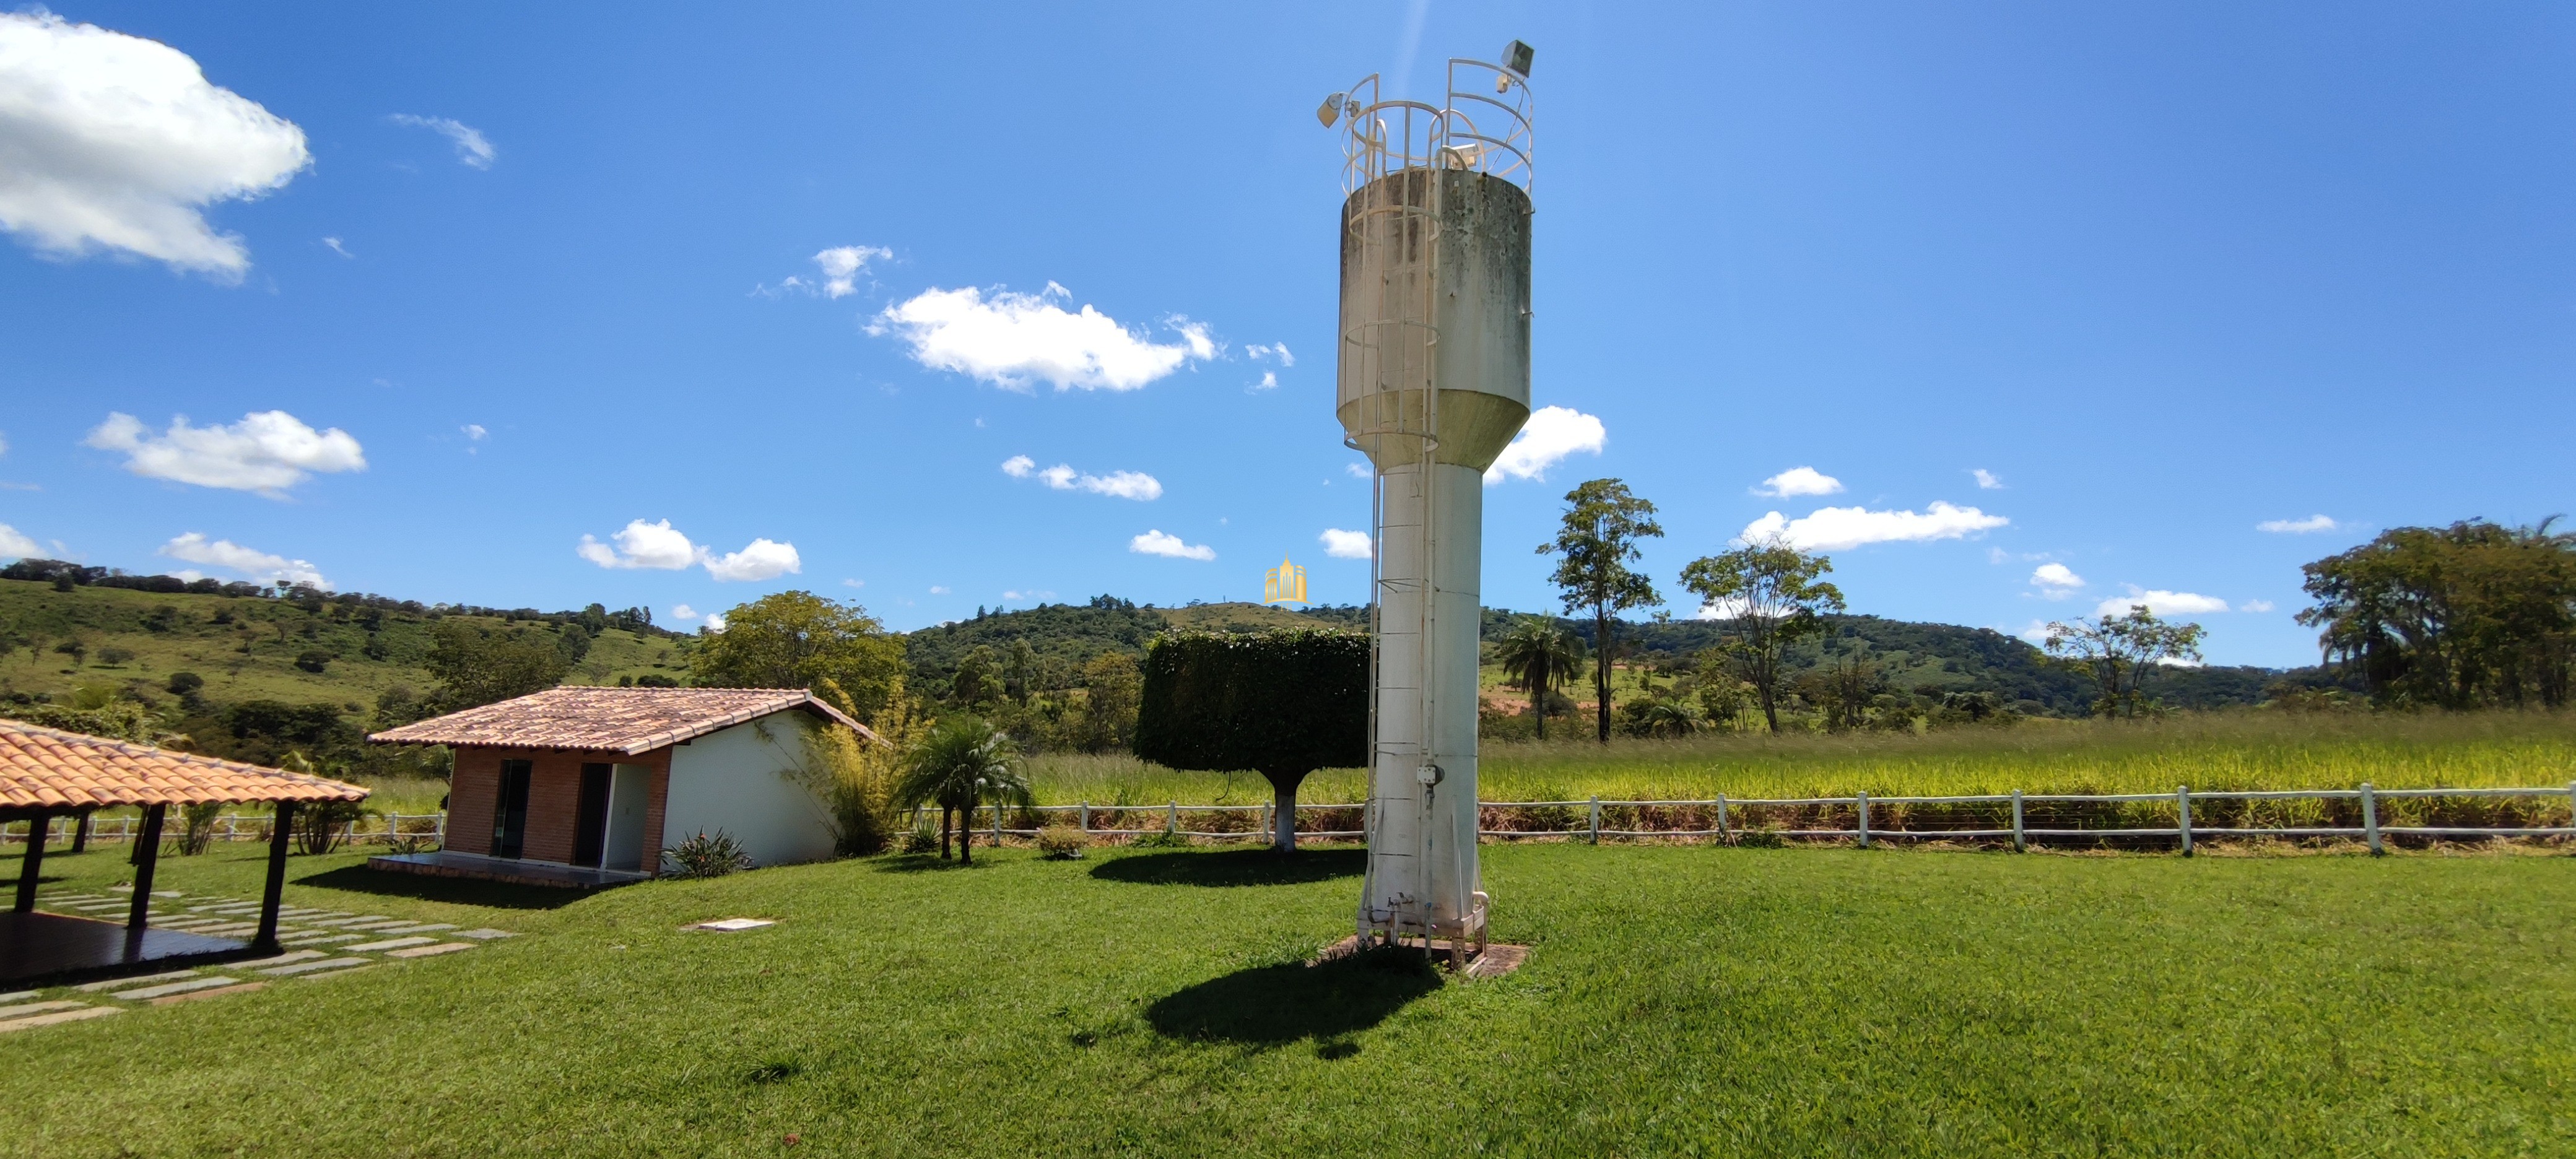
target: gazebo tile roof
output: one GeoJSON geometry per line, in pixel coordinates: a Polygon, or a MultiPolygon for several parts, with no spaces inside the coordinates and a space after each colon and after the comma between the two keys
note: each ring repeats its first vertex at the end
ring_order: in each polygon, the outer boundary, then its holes
{"type": "Polygon", "coordinates": [[[315,776],[4,720],[0,720],[0,809],[80,809],[118,806],[293,801],[361,800],[370,789],[315,776]]]}
{"type": "Polygon", "coordinates": [[[782,711],[803,710],[847,726],[874,740],[872,731],[802,689],[648,688],[565,686],[372,734],[367,740],[374,743],[558,749],[637,755],[782,711]]]}

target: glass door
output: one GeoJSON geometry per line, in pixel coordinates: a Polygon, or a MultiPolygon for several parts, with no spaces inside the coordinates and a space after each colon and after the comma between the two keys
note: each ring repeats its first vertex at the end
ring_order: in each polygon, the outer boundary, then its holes
{"type": "Polygon", "coordinates": [[[498,796],[494,816],[495,825],[491,851],[494,857],[517,858],[522,856],[533,762],[526,760],[503,760],[501,764],[498,796]]]}
{"type": "Polygon", "coordinates": [[[586,763],[581,766],[581,779],[577,805],[576,830],[572,863],[578,866],[600,868],[602,864],[608,821],[612,768],[609,763],[586,763]]]}

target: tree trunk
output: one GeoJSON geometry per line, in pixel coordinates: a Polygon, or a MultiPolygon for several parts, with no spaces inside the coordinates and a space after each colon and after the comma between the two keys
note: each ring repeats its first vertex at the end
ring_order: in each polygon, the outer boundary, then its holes
{"type": "Polygon", "coordinates": [[[1611,665],[1615,656],[1609,624],[1610,618],[1606,609],[1596,609],[1596,712],[1599,743],[1606,745],[1610,738],[1611,696],[1611,665]]]}
{"type": "Polygon", "coordinates": [[[1536,739],[1543,741],[1545,737],[1546,698],[1548,686],[1547,669],[1541,668],[1539,677],[1533,681],[1532,702],[1536,720],[1536,739]]]}
{"type": "Polygon", "coordinates": [[[1295,849],[1295,812],[1298,787],[1305,773],[1292,774],[1265,774],[1274,787],[1274,821],[1273,850],[1280,853],[1293,853],[1295,849]]]}
{"type": "Polygon", "coordinates": [[[950,831],[952,811],[950,805],[942,804],[940,835],[941,839],[940,854],[942,860],[951,859],[950,831]]]}
{"type": "Polygon", "coordinates": [[[1777,736],[1780,731],[1776,709],[1776,702],[1772,689],[1766,685],[1760,690],[1762,707],[1770,734],[1777,736]]]}
{"type": "Polygon", "coordinates": [[[971,803],[960,809],[959,840],[959,856],[961,865],[971,866],[971,848],[974,820],[974,807],[971,803]]]}

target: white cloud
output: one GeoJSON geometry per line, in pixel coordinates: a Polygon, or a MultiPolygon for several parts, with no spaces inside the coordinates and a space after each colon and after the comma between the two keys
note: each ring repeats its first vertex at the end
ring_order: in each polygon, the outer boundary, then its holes
{"type": "Polygon", "coordinates": [[[1278,380],[1275,372],[1265,371],[1261,379],[1246,389],[1250,391],[1263,391],[1275,389],[1278,385],[1278,380]]]}
{"type": "Polygon", "coordinates": [[[1053,490],[1078,490],[1113,497],[1142,501],[1150,501],[1161,497],[1164,488],[1154,477],[1140,472],[1121,470],[1103,476],[1079,472],[1065,463],[1038,470],[1030,456],[1017,455],[1001,463],[1001,471],[1014,478],[1038,478],[1053,490]]]}
{"type": "Polygon", "coordinates": [[[1800,466],[1788,470],[1764,480],[1752,491],[1756,494],[1780,498],[1840,493],[1846,488],[1838,479],[1823,474],[1808,466],[1800,466]]]}
{"type": "Polygon", "coordinates": [[[1984,469],[1971,469],[1971,473],[1980,489],[1993,490],[2006,489],[1998,477],[1984,469]]]}
{"type": "Polygon", "coordinates": [[[2128,595],[2106,598],[2095,609],[2096,616],[2120,616],[2128,614],[2134,606],[2144,606],[2158,616],[2164,616],[2228,612],[2230,607],[2224,599],[2186,592],[2177,592],[2159,589],[2142,589],[2130,584],[2128,595]]]}
{"type": "MultiPolygon", "coordinates": [[[[813,259],[824,275],[823,294],[835,299],[856,293],[855,278],[865,270],[871,260],[893,258],[890,248],[863,246],[834,247],[818,252],[813,259]]],[[[789,283],[802,284],[798,279],[790,278],[789,283]]]]}
{"type": "Polygon", "coordinates": [[[34,540],[6,524],[0,524],[0,558],[14,559],[41,555],[42,549],[34,540]]]}
{"type": "Polygon", "coordinates": [[[1369,559],[1372,554],[1372,543],[1370,534],[1363,531],[1336,529],[1326,529],[1318,536],[1330,557],[1348,559],[1369,559]]]}
{"type": "Polygon", "coordinates": [[[673,620],[686,621],[700,618],[701,614],[685,602],[674,606],[671,613],[673,620]]]}
{"type": "Polygon", "coordinates": [[[2086,581],[2062,563],[2051,562],[2040,565],[2030,576],[2029,582],[2040,590],[2048,599],[2062,599],[2071,596],[2074,591],[2083,587],[2086,581]]]}
{"type": "Polygon", "coordinates": [[[2250,613],[2267,613],[2276,610],[2276,605],[2271,601],[2262,599],[2246,600],[2238,606],[2238,610],[2250,613]]]}
{"type": "Polygon", "coordinates": [[[2332,518],[2321,513],[2302,519],[2284,519],[2263,521],[2255,526],[2262,532],[2285,534],[2305,534],[2338,530],[2342,525],[2332,518]]]}
{"type": "Polygon", "coordinates": [[[1742,618],[1748,610],[1749,602],[1741,597],[1730,597],[1709,603],[1703,603],[1693,618],[1700,620],[1730,620],[1742,618]]]}
{"type": "Polygon", "coordinates": [[[724,613],[710,613],[704,616],[704,627],[706,631],[713,633],[722,633],[727,628],[727,618],[724,613]]]}
{"type": "Polygon", "coordinates": [[[1164,323],[1183,337],[1179,344],[1156,344],[1087,304],[1070,314],[1050,299],[1068,293],[1052,282],[1040,296],[996,290],[988,300],[979,288],[933,289],[882,310],[868,330],[872,334],[893,333],[910,347],[910,356],[929,368],[965,374],[1005,389],[1028,392],[1039,382],[1051,383],[1058,391],[1073,389],[1135,390],[1172,373],[1189,361],[1213,359],[1220,351],[1204,325],[1176,317],[1164,323]]]}
{"type": "Polygon", "coordinates": [[[0,455],[5,455],[8,448],[8,444],[4,433],[0,433],[0,455]]]}
{"type": "Polygon", "coordinates": [[[1178,537],[1156,530],[1132,537],[1129,548],[1130,552],[1203,561],[1213,561],[1216,557],[1215,549],[1206,545],[1190,545],[1178,537]]]}
{"type": "Polygon", "coordinates": [[[345,258],[354,259],[355,255],[345,248],[340,238],[333,236],[325,236],[321,240],[324,245],[335,253],[345,258]]]}
{"type": "Polygon", "coordinates": [[[479,424],[465,424],[460,429],[462,433],[466,434],[470,441],[481,441],[489,435],[487,429],[479,424]]]}
{"type": "Polygon", "coordinates": [[[209,540],[201,533],[191,532],[174,538],[157,549],[159,554],[185,562],[220,567],[269,582],[290,584],[299,583],[326,590],[332,586],[310,562],[261,552],[226,540],[209,540]]]}
{"type": "Polygon", "coordinates": [[[841,585],[856,589],[865,587],[865,581],[853,578],[846,578],[841,581],[841,585]]]}
{"type": "Polygon", "coordinates": [[[448,138],[454,146],[459,162],[478,169],[490,169],[496,158],[496,150],[481,132],[454,119],[441,117],[428,117],[406,114],[395,114],[387,118],[396,124],[429,129],[448,138]]]}
{"type": "Polygon", "coordinates": [[[1974,507],[1959,507],[1936,500],[1923,514],[1908,510],[1871,511],[1859,506],[1823,508],[1793,521],[1774,511],[1746,526],[1740,538],[1747,542],[1778,539],[1802,550],[1831,551],[1884,542],[1925,542],[1956,538],[2009,524],[2005,517],[1989,515],[1974,507]]]}
{"type": "Polygon", "coordinates": [[[702,549],[702,561],[710,576],[718,581],[757,581],[771,579],[783,574],[801,574],[801,558],[793,545],[756,537],[742,550],[718,556],[702,549]]]}
{"type": "Polygon", "coordinates": [[[1538,409],[1482,477],[1488,487],[1502,482],[1505,477],[1543,481],[1545,471],[1577,452],[1601,453],[1606,441],[1606,431],[1600,419],[1565,407],[1551,406],[1538,409]]]}
{"type": "Polygon", "coordinates": [[[933,585],[928,590],[930,594],[937,595],[944,595],[951,594],[951,588],[939,585],[933,585]]]}
{"type": "Polygon", "coordinates": [[[605,568],[675,570],[684,569],[699,561],[705,551],[675,529],[667,519],[652,523],[636,518],[614,535],[615,550],[585,533],[576,549],[577,556],[605,568]]]}
{"type": "Polygon", "coordinates": [[[1361,480],[1369,480],[1373,478],[1374,472],[1371,466],[1366,463],[1355,462],[1346,464],[1345,470],[1350,477],[1361,480]]]}
{"type": "Polygon", "coordinates": [[[320,432],[281,410],[249,414],[230,426],[191,427],[183,416],[175,416],[169,430],[157,436],[131,415],[113,411],[84,441],[93,448],[127,453],[126,469],[140,475],[209,487],[255,491],[274,498],[313,472],[331,473],[362,470],[367,466],[359,442],[337,427],[320,432]]]}
{"type": "Polygon", "coordinates": [[[311,162],[301,129],[233,92],[210,84],[192,57],[158,42],[66,20],[40,9],[0,14],[0,225],[47,255],[69,258],[107,249],[159,260],[173,267],[236,282],[250,262],[240,237],[215,233],[200,209],[220,201],[255,198],[283,186],[311,162]]]}
{"type": "Polygon", "coordinates": [[[1275,344],[1255,344],[1245,347],[1246,354],[1256,360],[1275,357],[1283,367],[1293,367],[1297,361],[1283,342],[1275,344]]]}
{"type": "Polygon", "coordinates": [[[1053,597],[1056,593],[1051,590],[1006,590],[1001,594],[1004,601],[1039,601],[1053,597]]]}

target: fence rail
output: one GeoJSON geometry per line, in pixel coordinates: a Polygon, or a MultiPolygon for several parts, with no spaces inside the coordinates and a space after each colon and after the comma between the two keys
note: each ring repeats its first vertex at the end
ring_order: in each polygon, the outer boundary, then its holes
{"type": "MultiPolygon", "coordinates": [[[[416,842],[443,844],[446,830],[446,812],[422,814],[381,814],[342,824],[338,830],[341,844],[416,842]]],[[[211,841],[267,841],[271,833],[272,814],[225,814],[215,818],[211,841]]],[[[138,838],[143,820],[139,816],[91,817],[88,842],[130,843],[138,838]]],[[[47,822],[48,844],[74,841],[81,818],[56,816],[47,822]]],[[[0,827],[0,845],[23,845],[27,842],[30,822],[19,822],[0,827]]],[[[165,820],[163,839],[177,841],[184,827],[174,816],[165,820]]]]}

